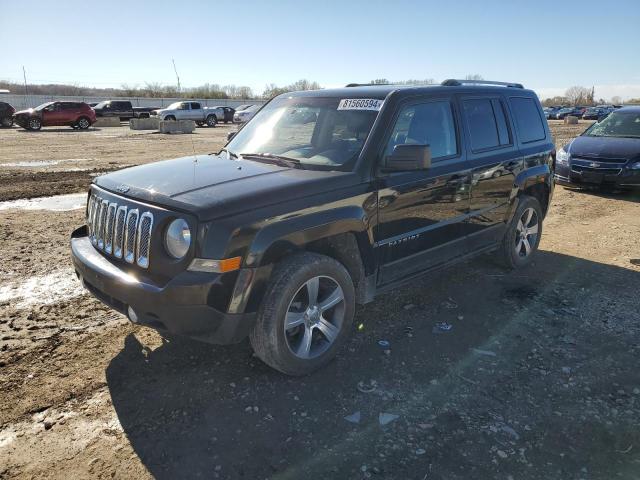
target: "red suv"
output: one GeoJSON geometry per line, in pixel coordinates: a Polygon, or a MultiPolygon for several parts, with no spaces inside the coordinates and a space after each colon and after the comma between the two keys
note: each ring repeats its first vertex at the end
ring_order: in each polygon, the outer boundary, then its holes
{"type": "Polygon", "coordinates": [[[28,130],[39,130],[43,126],[59,126],[68,125],[75,129],[88,129],[96,120],[96,115],[94,110],[87,104],[82,102],[58,101],[43,104],[35,108],[16,112],[13,116],[15,123],[28,130]]]}

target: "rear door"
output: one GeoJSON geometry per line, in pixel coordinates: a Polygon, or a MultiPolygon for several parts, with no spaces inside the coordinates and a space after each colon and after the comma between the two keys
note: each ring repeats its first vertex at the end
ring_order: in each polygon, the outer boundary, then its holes
{"type": "Polygon", "coordinates": [[[200,121],[204,120],[204,111],[202,108],[201,104],[198,102],[191,102],[191,107],[189,119],[192,120],[196,121],[200,121]]]}
{"type": "Polygon", "coordinates": [[[380,285],[388,284],[444,263],[464,253],[464,231],[461,224],[465,219],[469,206],[468,191],[470,176],[460,135],[459,117],[451,96],[419,99],[402,104],[398,109],[380,161],[384,163],[384,157],[391,154],[397,144],[429,144],[432,152],[432,165],[428,170],[386,173],[379,173],[378,225],[375,230],[378,260],[381,266],[378,281],[380,285]]]}
{"type": "Polygon", "coordinates": [[[510,195],[515,183],[515,176],[522,168],[522,159],[516,144],[505,101],[501,96],[485,95],[462,95],[458,97],[465,127],[468,163],[471,169],[471,184],[470,215],[463,225],[468,236],[467,246],[471,252],[491,246],[501,239],[505,228],[510,195]]]}

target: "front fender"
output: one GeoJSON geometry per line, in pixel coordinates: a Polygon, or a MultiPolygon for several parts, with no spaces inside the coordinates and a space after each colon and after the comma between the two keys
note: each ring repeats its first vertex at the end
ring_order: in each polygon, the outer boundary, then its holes
{"type": "Polygon", "coordinates": [[[256,267],[272,263],[279,258],[282,253],[292,249],[298,249],[311,242],[336,235],[352,232],[367,240],[365,244],[373,245],[373,234],[369,216],[363,208],[356,206],[347,206],[313,213],[282,220],[268,225],[257,232],[248,250],[245,262],[247,266],[256,267]]]}

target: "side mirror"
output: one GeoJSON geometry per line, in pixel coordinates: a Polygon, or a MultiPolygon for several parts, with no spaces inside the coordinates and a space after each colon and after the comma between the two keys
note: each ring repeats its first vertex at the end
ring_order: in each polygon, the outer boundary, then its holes
{"type": "Polygon", "coordinates": [[[238,133],[236,132],[229,132],[227,135],[227,141],[229,141],[238,133]]]}
{"type": "Polygon", "coordinates": [[[431,151],[429,145],[400,144],[394,147],[393,154],[386,157],[384,166],[382,168],[383,171],[400,171],[423,170],[430,168],[431,164],[431,151]]]}

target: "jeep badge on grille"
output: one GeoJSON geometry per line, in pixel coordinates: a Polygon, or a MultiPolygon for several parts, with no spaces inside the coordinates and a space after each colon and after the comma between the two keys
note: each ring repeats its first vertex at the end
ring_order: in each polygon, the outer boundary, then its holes
{"type": "Polygon", "coordinates": [[[123,184],[116,187],[116,190],[121,193],[125,193],[129,191],[129,187],[123,184]]]}

